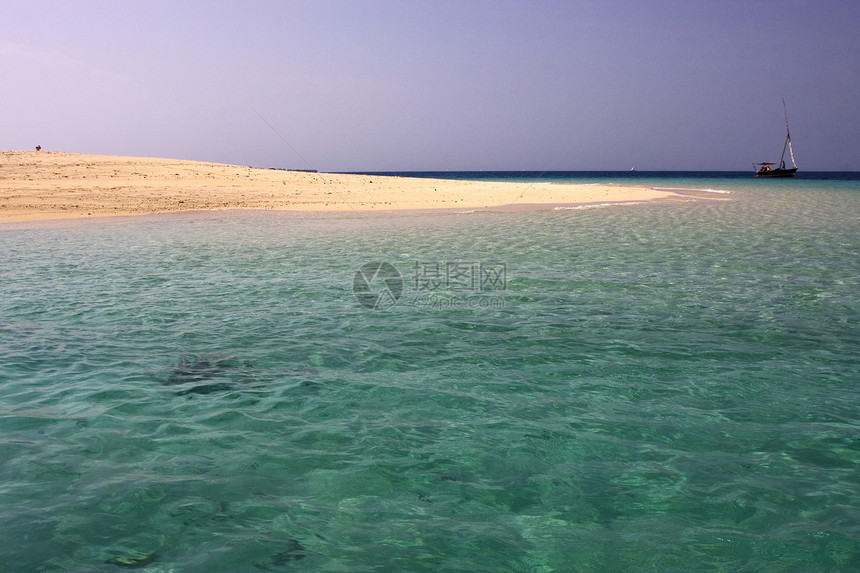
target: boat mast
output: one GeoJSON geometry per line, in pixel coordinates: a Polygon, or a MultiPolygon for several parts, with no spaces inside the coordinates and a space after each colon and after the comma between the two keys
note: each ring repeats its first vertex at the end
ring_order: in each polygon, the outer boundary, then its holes
{"type": "Polygon", "coordinates": [[[793,153],[793,149],[791,143],[790,135],[789,126],[787,118],[787,111],[785,102],[783,97],[781,98],[783,103],[784,113],[786,128],[786,139],[782,153],[781,160],[781,165],[784,160],[785,149],[787,145],[790,152],[792,163],[794,168],[798,168],[797,167],[793,153]]]}

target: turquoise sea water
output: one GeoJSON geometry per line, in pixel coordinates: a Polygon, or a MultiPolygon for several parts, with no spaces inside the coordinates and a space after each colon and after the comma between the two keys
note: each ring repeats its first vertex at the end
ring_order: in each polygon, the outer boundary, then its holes
{"type": "Polygon", "coordinates": [[[0,225],[0,571],[420,571],[553,572],[654,571],[860,571],[860,180],[760,181],[719,176],[647,178],[648,186],[708,188],[718,199],[560,210],[328,218],[254,212],[213,212],[93,221],[0,225]]]}

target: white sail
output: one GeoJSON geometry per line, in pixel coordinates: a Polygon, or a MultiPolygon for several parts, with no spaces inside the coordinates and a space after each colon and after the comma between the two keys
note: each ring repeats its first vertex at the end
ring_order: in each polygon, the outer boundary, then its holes
{"type": "Polygon", "coordinates": [[[781,162],[784,160],[785,146],[787,145],[789,150],[792,163],[795,170],[797,167],[794,156],[791,142],[790,133],[787,117],[787,111],[785,102],[783,97],[781,98],[783,103],[786,128],[786,142],[784,146],[781,162]]]}

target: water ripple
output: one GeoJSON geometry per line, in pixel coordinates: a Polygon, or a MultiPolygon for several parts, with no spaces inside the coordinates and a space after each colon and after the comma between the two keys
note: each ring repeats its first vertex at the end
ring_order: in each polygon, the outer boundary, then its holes
{"type": "MultiPolygon", "coordinates": [[[[814,189],[714,183],[712,189],[731,191],[731,201],[615,206],[592,210],[403,217],[368,221],[306,220],[259,213],[132,219],[105,224],[5,230],[0,305],[0,531],[19,542],[0,554],[9,570],[112,571],[130,566],[153,571],[422,569],[488,571],[688,570],[690,562],[715,570],[857,570],[856,466],[860,461],[858,268],[860,191],[821,185],[814,189]],[[416,307],[415,264],[505,262],[505,289],[480,293],[505,302],[494,307],[416,307]],[[384,310],[365,310],[352,295],[355,270],[370,260],[388,260],[403,276],[401,303],[384,310]]],[[[441,294],[453,300],[465,293],[450,286],[441,294]]]]}

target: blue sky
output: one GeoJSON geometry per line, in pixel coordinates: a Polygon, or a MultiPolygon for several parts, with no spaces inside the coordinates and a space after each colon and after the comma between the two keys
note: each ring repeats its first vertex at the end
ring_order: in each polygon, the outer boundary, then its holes
{"type": "Polygon", "coordinates": [[[318,1],[3,1],[0,5],[0,149],[46,149],[88,153],[171,157],[267,167],[310,168],[326,171],[395,170],[628,170],[746,170],[754,161],[778,160],[785,134],[780,96],[786,99],[797,161],[802,170],[860,170],[860,1],[734,1],[318,1]]]}

